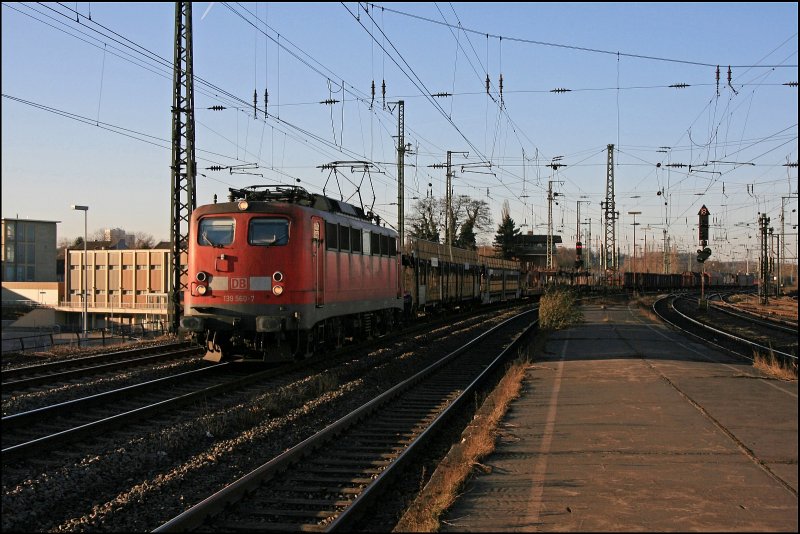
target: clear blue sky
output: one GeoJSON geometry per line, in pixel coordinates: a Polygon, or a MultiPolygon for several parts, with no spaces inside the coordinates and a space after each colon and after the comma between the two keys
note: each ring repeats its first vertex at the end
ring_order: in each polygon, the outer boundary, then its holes
{"type": "MultiPolygon", "coordinates": [[[[352,199],[358,184],[363,201],[390,222],[396,222],[395,114],[384,108],[380,85],[386,80],[386,102],[405,100],[406,141],[414,147],[406,162],[406,212],[410,214],[414,196],[444,195],[445,170],[430,167],[445,160],[446,150],[470,152],[455,157],[454,191],[489,201],[496,229],[503,201],[509,201],[512,217],[525,230],[546,233],[548,180],[562,196],[552,212],[556,231],[570,247],[575,238],[576,204],[580,199],[582,220],[591,218],[594,237],[601,235],[600,202],[605,196],[607,144],[616,144],[616,203],[622,218],[618,239],[623,249],[630,244],[632,211],[639,211],[637,237],[660,241],[664,226],[684,249],[695,247],[697,212],[704,203],[712,213],[712,245],[719,260],[757,245],[757,213],[767,212],[777,229],[782,196],[797,194],[797,168],[784,165],[798,160],[798,89],[783,84],[798,81],[798,3],[551,3],[398,3],[377,5],[326,3],[194,3],[194,23],[198,176],[198,205],[225,198],[229,187],[300,181],[306,189],[352,199]],[[346,168],[338,180],[317,166],[339,160],[368,160],[376,164],[369,176],[346,168]],[[211,171],[206,167],[247,165],[251,170],[211,171]],[[564,166],[555,172],[546,165],[559,155],[564,166]],[[253,90],[258,92],[259,119],[253,119],[253,90]],[[268,119],[263,116],[265,89],[269,90],[268,119]],[[454,95],[434,98],[422,95],[442,92],[454,95]],[[330,98],[341,101],[333,106],[319,103],[330,98]],[[502,109],[498,89],[503,74],[502,109]]],[[[79,3],[2,5],[2,216],[61,221],[58,238],[83,234],[83,214],[70,210],[70,204],[89,204],[89,231],[111,227],[150,233],[158,240],[169,237],[172,77],[174,4],[79,3]]],[[[797,198],[786,203],[787,233],[797,222],[797,198]]],[[[796,252],[796,237],[789,237],[786,248],[796,252]]]]}

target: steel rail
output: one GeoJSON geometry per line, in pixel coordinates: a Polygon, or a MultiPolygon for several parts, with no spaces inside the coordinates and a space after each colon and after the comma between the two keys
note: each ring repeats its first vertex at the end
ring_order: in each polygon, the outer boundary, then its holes
{"type": "MultiPolygon", "coordinates": [[[[194,347],[189,347],[184,349],[172,352],[163,352],[130,359],[126,359],[126,355],[120,356],[124,359],[108,363],[53,373],[29,377],[0,384],[0,388],[4,394],[34,386],[67,380],[91,374],[97,374],[144,365],[161,360],[184,357],[198,353],[198,349],[194,347]]],[[[25,368],[34,371],[38,366],[25,368]]],[[[105,360],[110,359],[106,354],[105,360]]],[[[94,361],[102,361],[101,358],[94,361]]]]}
{"type": "Polygon", "coordinates": [[[167,386],[172,383],[195,377],[199,375],[219,372],[220,367],[224,367],[228,363],[220,363],[201,368],[183,372],[116,389],[26,411],[2,417],[0,424],[5,432],[22,427],[29,427],[42,419],[67,412],[78,412],[92,406],[101,405],[110,405],[114,401],[134,394],[138,394],[157,387],[167,386]]]}
{"type": "Polygon", "coordinates": [[[722,301],[721,303],[713,302],[714,307],[719,310],[730,315],[749,320],[749,321],[782,331],[797,334],[798,332],[798,325],[784,320],[763,315],[746,310],[729,303],[722,301]]]}
{"type": "MultiPolygon", "coordinates": [[[[522,317],[538,311],[537,307],[505,321],[493,327],[413,376],[394,386],[377,397],[234,482],[205,499],[159,527],[153,532],[168,532],[192,530],[234,503],[257,490],[260,485],[297,463],[335,438],[341,440],[346,431],[356,426],[361,421],[447,365],[505,325],[522,317]]],[[[354,517],[361,512],[360,507],[367,505],[396,470],[411,457],[415,449],[435,432],[430,425],[438,427],[459,407],[451,404],[471,401],[475,388],[491,374],[514,351],[525,336],[519,336],[516,341],[504,349],[480,375],[472,381],[449,406],[436,416],[433,422],[416,437],[397,458],[388,461],[388,465],[353,501],[348,501],[346,511],[339,512],[336,519],[327,525],[328,529],[346,528],[354,517]]],[[[527,327],[530,331],[539,322],[535,320],[527,327]]]]}
{"type": "MultiPolygon", "coordinates": [[[[726,337],[733,340],[738,343],[770,353],[786,358],[789,361],[797,361],[797,356],[785,353],[759,344],[712,327],[687,316],[672,306],[673,311],[685,320],[699,326],[704,329],[726,337]]],[[[656,305],[663,300],[669,298],[679,298],[674,295],[668,295],[654,301],[652,308],[655,314],[667,323],[681,331],[689,334],[721,349],[735,354],[753,362],[753,358],[718,344],[713,341],[682,328],[666,318],[656,309],[656,305]]]]}

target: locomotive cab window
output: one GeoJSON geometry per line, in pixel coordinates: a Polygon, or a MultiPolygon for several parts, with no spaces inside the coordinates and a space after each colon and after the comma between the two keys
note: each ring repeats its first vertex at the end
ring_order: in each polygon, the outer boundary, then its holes
{"type": "Polygon", "coordinates": [[[249,245],[264,246],[282,246],[288,244],[289,234],[289,221],[284,219],[270,218],[255,218],[250,221],[249,228],[248,239],[249,245]]]}
{"type": "Polygon", "coordinates": [[[202,246],[219,246],[230,245],[233,241],[234,236],[235,222],[232,218],[222,217],[216,217],[214,218],[205,218],[200,220],[198,232],[198,244],[202,246]]]}

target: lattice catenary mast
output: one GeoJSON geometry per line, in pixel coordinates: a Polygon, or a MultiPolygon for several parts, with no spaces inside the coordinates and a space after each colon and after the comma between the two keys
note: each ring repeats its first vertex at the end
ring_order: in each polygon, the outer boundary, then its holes
{"type": "Polygon", "coordinates": [[[188,257],[189,225],[191,214],[196,206],[196,194],[195,181],[196,175],[192,34],[192,13],[191,2],[175,2],[175,32],[173,86],[172,129],[171,202],[171,233],[172,263],[170,287],[169,319],[172,330],[177,332],[183,309],[182,291],[187,288],[188,267],[183,265],[181,260],[184,256],[188,257]]]}
{"type": "Polygon", "coordinates": [[[615,209],[614,190],[614,162],[613,158],[614,144],[607,145],[608,153],[607,166],[606,197],[604,205],[604,268],[607,275],[613,274],[618,269],[616,251],[615,228],[617,214],[615,209]]]}

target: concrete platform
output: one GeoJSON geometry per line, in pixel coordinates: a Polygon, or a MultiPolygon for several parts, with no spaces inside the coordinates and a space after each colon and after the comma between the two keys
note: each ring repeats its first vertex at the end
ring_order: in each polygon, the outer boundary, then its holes
{"type": "Polygon", "coordinates": [[[748,365],[692,341],[626,307],[585,306],[583,325],[553,334],[547,344],[544,357],[528,370],[521,397],[514,402],[506,416],[496,452],[485,461],[492,473],[477,475],[443,518],[442,531],[794,531],[798,530],[798,396],[798,383],[772,380],[748,365]]]}

